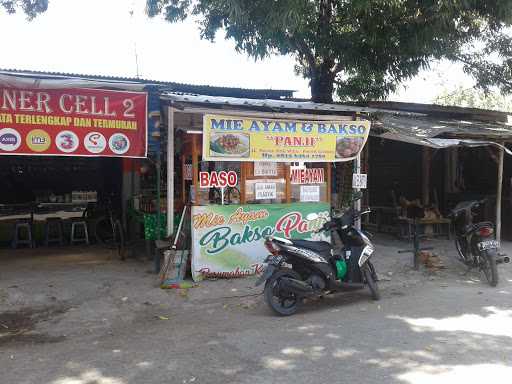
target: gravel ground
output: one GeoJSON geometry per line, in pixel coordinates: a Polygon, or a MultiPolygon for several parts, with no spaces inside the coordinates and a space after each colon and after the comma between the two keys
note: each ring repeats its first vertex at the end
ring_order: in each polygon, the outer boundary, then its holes
{"type": "MultiPolygon", "coordinates": [[[[397,254],[397,250],[409,247],[404,243],[380,237],[375,240],[378,252],[374,260],[381,278],[382,301],[372,303],[366,290],[332,296],[308,302],[295,316],[287,318],[274,317],[262,301],[259,288],[254,288],[254,278],[204,282],[189,290],[162,290],[158,288],[149,262],[132,260],[122,263],[107,252],[97,248],[69,248],[29,251],[0,251],[0,384],[46,383],[51,384],[216,383],[310,383],[341,382],[370,383],[479,383],[491,377],[494,383],[509,383],[512,376],[512,274],[509,266],[500,266],[500,285],[494,289],[481,282],[478,272],[465,273],[465,267],[453,261],[453,243],[445,241],[429,242],[446,265],[446,269],[436,272],[411,270],[411,254],[397,254]]],[[[512,243],[506,243],[503,248],[512,255],[512,243]]]]}

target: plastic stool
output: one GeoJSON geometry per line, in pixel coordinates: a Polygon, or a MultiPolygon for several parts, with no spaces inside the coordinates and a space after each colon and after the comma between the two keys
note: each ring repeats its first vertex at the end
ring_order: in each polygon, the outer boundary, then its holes
{"type": "Polygon", "coordinates": [[[64,245],[63,232],[63,224],[61,218],[47,218],[45,223],[44,236],[44,243],[47,247],[51,243],[57,243],[60,245],[64,245]]]}
{"type": "Polygon", "coordinates": [[[70,244],[80,243],[84,243],[89,244],[89,239],[87,225],[86,221],[79,219],[80,220],[76,220],[72,221],[71,228],[70,244]],[[81,229],[81,231],[77,231],[77,229],[81,229]]]}
{"type": "Polygon", "coordinates": [[[14,237],[12,243],[12,247],[16,249],[21,245],[27,245],[33,249],[34,245],[32,234],[32,225],[30,219],[18,219],[15,224],[15,228],[14,237]],[[23,229],[27,232],[26,239],[21,238],[21,234],[23,229]]]}

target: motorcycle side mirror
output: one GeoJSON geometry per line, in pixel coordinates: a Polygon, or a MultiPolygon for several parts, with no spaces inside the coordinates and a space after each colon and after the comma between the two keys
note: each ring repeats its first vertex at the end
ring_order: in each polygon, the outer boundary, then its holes
{"type": "Polygon", "coordinates": [[[316,220],[319,219],[319,215],[316,213],[309,213],[306,217],[307,220],[310,221],[316,220]]]}

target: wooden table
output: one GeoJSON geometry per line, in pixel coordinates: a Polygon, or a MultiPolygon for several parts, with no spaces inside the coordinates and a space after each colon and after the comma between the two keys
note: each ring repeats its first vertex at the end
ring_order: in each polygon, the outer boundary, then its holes
{"type": "Polygon", "coordinates": [[[17,220],[24,219],[29,219],[33,225],[34,237],[41,239],[43,235],[43,223],[49,218],[62,218],[65,222],[70,219],[82,217],[87,205],[86,203],[37,203],[18,204],[0,204],[0,224],[2,228],[0,228],[0,242],[9,242],[13,231],[12,229],[17,220]]]}
{"type": "Polygon", "coordinates": [[[26,204],[0,204],[0,221],[11,221],[28,218],[32,221],[44,221],[48,218],[58,218],[67,219],[81,217],[87,206],[87,203],[28,203],[26,204]]]}
{"type": "MultiPolygon", "coordinates": [[[[382,232],[385,227],[383,224],[383,218],[388,217],[392,219],[388,221],[393,222],[393,231],[387,231],[397,233],[400,238],[411,240],[412,238],[412,227],[414,222],[413,219],[400,216],[401,209],[399,207],[385,206],[371,206],[372,213],[375,215],[375,226],[377,232],[382,232]]],[[[441,235],[446,235],[448,239],[451,239],[451,219],[440,218],[438,219],[420,219],[419,222],[421,229],[428,225],[432,225],[434,230],[434,236],[441,235]]]]}

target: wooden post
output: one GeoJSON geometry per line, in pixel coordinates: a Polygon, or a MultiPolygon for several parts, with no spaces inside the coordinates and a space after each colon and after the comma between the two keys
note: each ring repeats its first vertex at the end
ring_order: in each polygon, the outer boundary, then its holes
{"type": "MultiPolygon", "coordinates": [[[[357,174],[361,173],[361,153],[359,153],[354,161],[353,170],[353,174],[357,174]]],[[[362,211],[361,210],[361,199],[359,199],[353,204],[355,205],[354,209],[358,212],[362,211]]],[[[359,231],[361,228],[361,218],[359,217],[355,222],[355,226],[359,231]]],[[[358,188],[353,188],[353,191],[358,192],[361,190],[358,188]]]]}
{"type": "MultiPolygon", "coordinates": [[[[361,172],[361,150],[354,161],[353,168],[353,174],[360,174],[361,172]]],[[[361,199],[359,199],[355,202],[355,206],[354,209],[358,212],[362,211],[361,210],[361,199]]],[[[361,218],[359,217],[355,222],[355,227],[359,230],[361,230],[361,218]]],[[[357,111],[355,120],[360,120],[360,113],[358,112],[357,111]]],[[[360,188],[352,188],[356,193],[360,192],[360,188]]],[[[353,181],[351,179],[351,185],[353,185],[353,181]]]]}
{"type": "Polygon", "coordinates": [[[285,198],[286,203],[291,203],[291,189],[290,170],[290,165],[291,164],[287,163],[285,165],[285,198]]]}
{"type": "Polygon", "coordinates": [[[186,155],[184,154],[181,155],[182,176],[182,189],[181,193],[182,197],[182,201],[183,205],[186,205],[186,180],[185,176],[186,170],[186,155]]]}
{"type": "MultiPolygon", "coordinates": [[[[371,193],[369,183],[370,168],[369,162],[370,150],[369,145],[370,147],[370,138],[369,136],[363,149],[363,173],[367,175],[367,187],[365,191],[364,198],[364,202],[367,208],[371,210],[370,203],[370,193],[371,193]]],[[[364,216],[365,225],[369,226],[370,222],[370,215],[368,214],[364,216]]]]}
{"type": "Polygon", "coordinates": [[[326,181],[327,185],[326,189],[327,199],[326,199],[328,203],[331,203],[331,171],[331,163],[327,163],[327,170],[326,181]]]}
{"type": "MultiPolygon", "coordinates": [[[[441,206],[447,207],[447,200],[448,196],[452,191],[453,181],[454,175],[452,163],[452,154],[453,148],[448,148],[443,150],[444,162],[444,176],[443,195],[442,200],[443,198],[443,205],[441,206]]],[[[457,146],[455,149],[456,150],[457,146]]]]}
{"type": "Polygon", "coordinates": [[[422,148],[422,180],[423,178],[422,187],[422,202],[424,206],[428,206],[430,203],[430,179],[431,157],[431,148],[424,146],[422,148]]]}
{"type": "Polygon", "coordinates": [[[197,135],[193,134],[195,135],[192,135],[192,160],[193,176],[194,199],[194,204],[198,204],[199,202],[199,198],[198,194],[199,190],[198,185],[199,172],[198,165],[199,167],[198,156],[198,144],[197,135]]]}
{"type": "Polygon", "coordinates": [[[174,143],[174,109],[172,107],[168,107],[168,119],[167,150],[167,236],[171,236],[174,231],[174,180],[174,152],[175,148],[174,143]]]}
{"type": "Polygon", "coordinates": [[[240,165],[240,204],[245,204],[246,202],[246,187],[247,167],[248,162],[242,162],[240,165]]]}
{"type": "MultiPolygon", "coordinates": [[[[503,173],[504,153],[504,149],[499,147],[498,162],[497,187],[496,200],[496,239],[501,242],[501,216],[502,194],[503,173]]],[[[505,143],[500,143],[503,145],[505,143]]]]}

